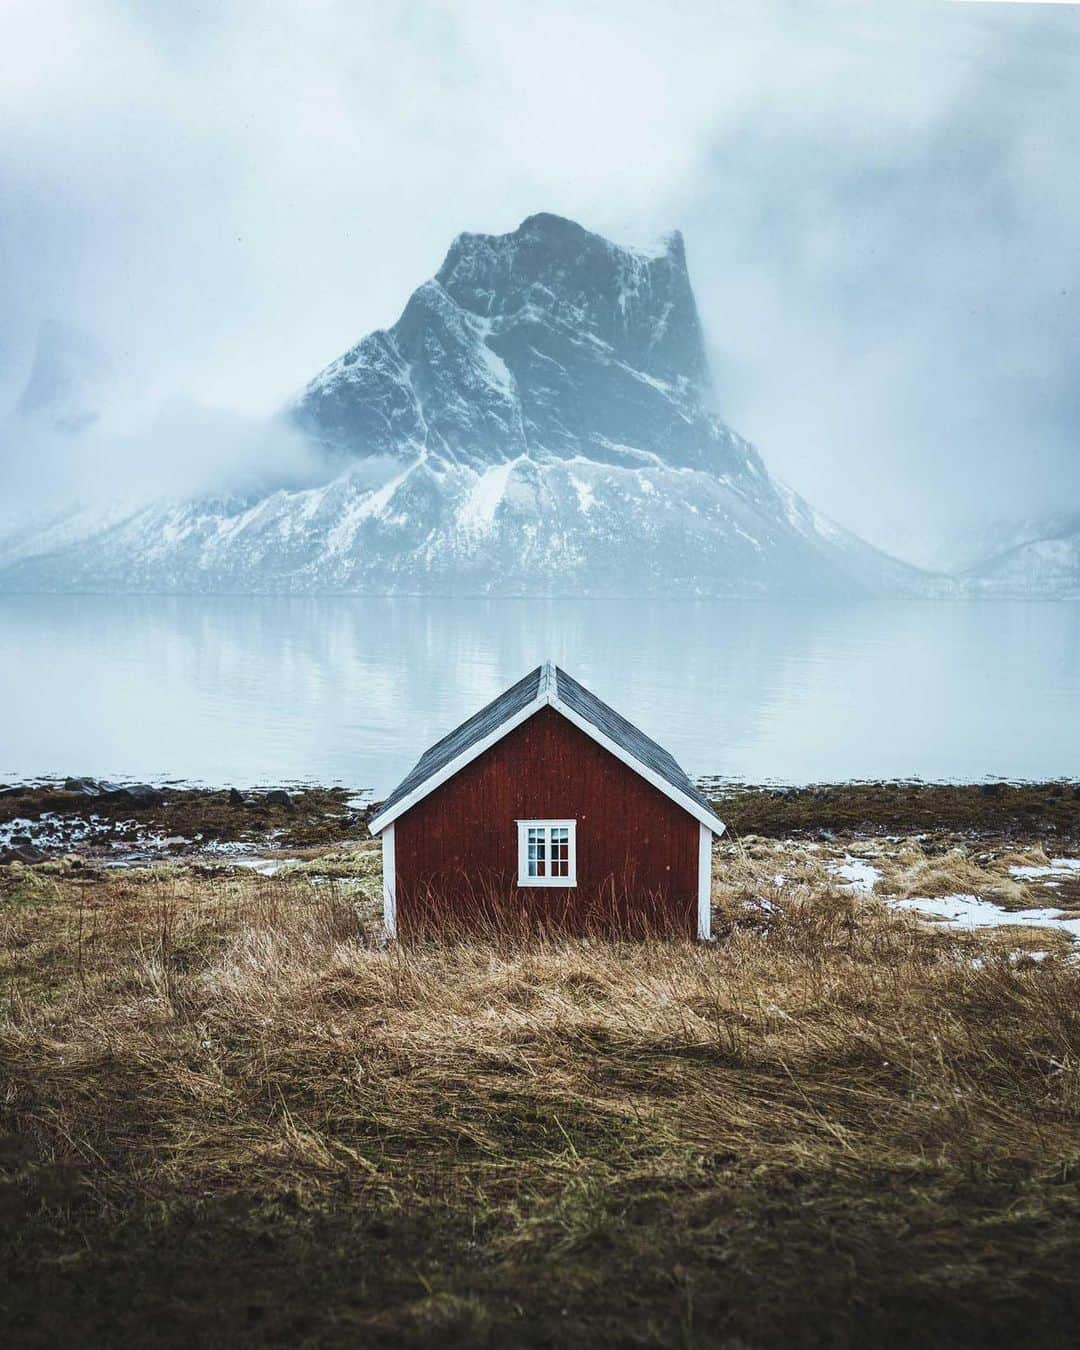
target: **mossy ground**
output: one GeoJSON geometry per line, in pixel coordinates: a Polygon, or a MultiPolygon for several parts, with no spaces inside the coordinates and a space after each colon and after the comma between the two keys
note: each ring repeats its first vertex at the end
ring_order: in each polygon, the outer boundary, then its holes
{"type": "Polygon", "coordinates": [[[971,835],[1080,842],[1080,783],[1060,781],[1038,783],[931,784],[916,782],[853,783],[795,788],[765,788],[709,781],[706,786],[723,819],[738,833],[785,837],[820,834],[823,830],[836,834],[934,835],[964,833],[971,835]]]}

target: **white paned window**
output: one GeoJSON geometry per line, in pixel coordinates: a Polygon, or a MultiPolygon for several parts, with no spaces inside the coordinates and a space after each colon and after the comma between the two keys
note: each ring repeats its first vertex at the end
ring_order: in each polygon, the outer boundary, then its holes
{"type": "Polygon", "coordinates": [[[518,832],[518,886],[576,886],[576,820],[522,820],[517,822],[518,832]]]}

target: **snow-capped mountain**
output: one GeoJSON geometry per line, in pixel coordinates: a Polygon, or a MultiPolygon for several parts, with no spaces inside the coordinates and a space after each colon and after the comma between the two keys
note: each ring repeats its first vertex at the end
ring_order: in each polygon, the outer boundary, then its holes
{"type": "Polygon", "coordinates": [[[504,235],[462,234],[434,278],[416,289],[394,327],[371,334],[316,376],[287,413],[326,453],[328,482],[259,496],[154,505],[83,537],[0,553],[0,588],[285,592],[693,595],[928,593],[935,579],[881,553],[827,520],[769,475],[756,450],[714,415],[703,338],[680,234],[648,253],[617,246],[568,220],[541,213],[504,235]]]}

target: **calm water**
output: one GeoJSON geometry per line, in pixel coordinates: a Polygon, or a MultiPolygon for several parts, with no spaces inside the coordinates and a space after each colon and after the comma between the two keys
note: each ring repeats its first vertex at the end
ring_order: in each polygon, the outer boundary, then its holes
{"type": "Polygon", "coordinates": [[[666,745],[692,774],[793,783],[897,776],[936,779],[1080,777],[1080,603],[917,603],[820,607],[764,602],[563,602],[354,599],[2,597],[0,603],[0,779],[66,774],[244,784],[312,780],[386,792],[429,743],[548,655],[666,745]]]}

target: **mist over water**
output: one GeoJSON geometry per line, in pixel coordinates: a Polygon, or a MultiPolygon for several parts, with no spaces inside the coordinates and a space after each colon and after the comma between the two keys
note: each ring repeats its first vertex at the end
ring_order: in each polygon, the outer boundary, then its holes
{"type": "Polygon", "coordinates": [[[1038,779],[1080,775],[1080,602],[809,604],[773,602],[646,602],[327,598],[0,596],[0,678],[0,780],[72,774],[243,785],[297,781],[336,782],[384,796],[429,744],[549,656],[667,747],[694,776],[789,783],[914,776],[929,780],[1038,779]]]}

